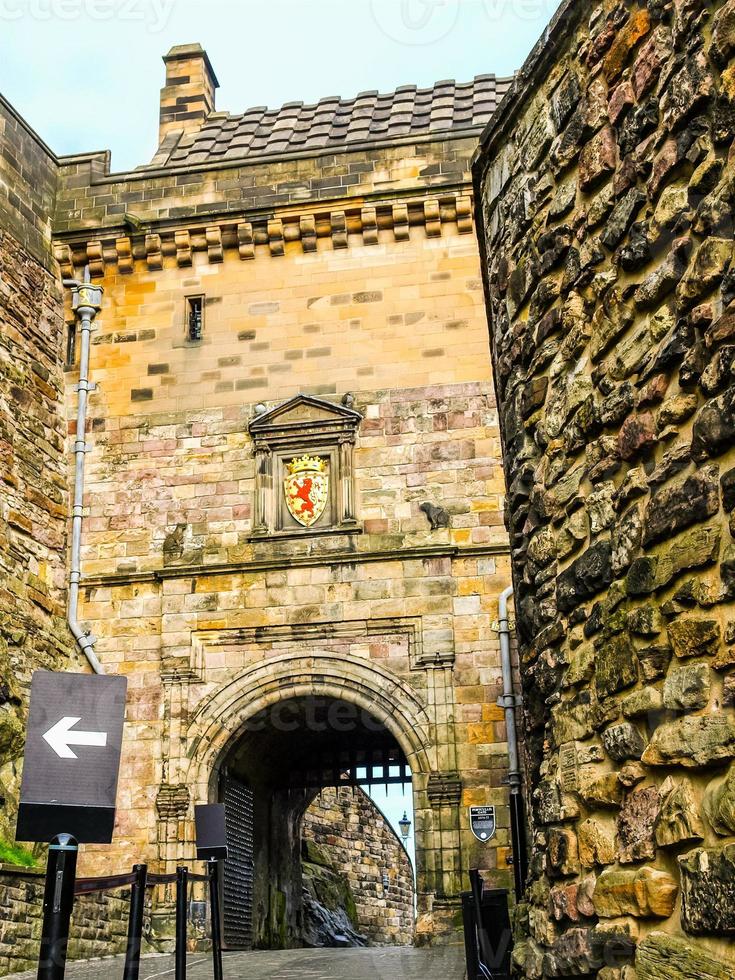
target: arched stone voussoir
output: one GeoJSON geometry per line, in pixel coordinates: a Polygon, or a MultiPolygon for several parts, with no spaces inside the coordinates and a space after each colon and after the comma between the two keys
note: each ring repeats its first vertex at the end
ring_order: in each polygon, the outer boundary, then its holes
{"type": "Polygon", "coordinates": [[[203,700],[194,713],[187,731],[187,751],[190,780],[204,783],[217,767],[221,759],[245,728],[249,720],[265,709],[291,699],[310,696],[325,697],[345,701],[369,712],[391,732],[401,746],[414,773],[430,773],[436,766],[436,752],[430,719],[425,704],[414,690],[387,670],[374,664],[331,653],[311,654],[289,654],[257,663],[228,681],[203,700]]]}

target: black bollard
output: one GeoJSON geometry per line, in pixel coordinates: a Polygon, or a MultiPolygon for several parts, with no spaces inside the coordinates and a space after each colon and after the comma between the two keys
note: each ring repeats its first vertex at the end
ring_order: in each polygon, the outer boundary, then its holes
{"type": "Polygon", "coordinates": [[[136,879],[131,888],[131,893],[127,944],[123,980],[138,980],[140,964],[147,870],[147,866],[143,864],[136,864],[133,869],[136,875],[136,879]]]}
{"type": "Polygon", "coordinates": [[[513,866],[516,902],[522,902],[524,894],[528,869],[528,857],[525,827],[526,823],[524,801],[522,794],[518,792],[511,792],[510,799],[510,811],[511,837],[513,860],[513,866]]]}
{"type": "Polygon", "coordinates": [[[49,848],[43,906],[43,924],[37,976],[39,980],[63,980],[65,969],[71,915],[73,907],[78,845],[74,838],[66,834],[59,834],[52,842],[49,848]]]}
{"type": "Polygon", "coordinates": [[[187,925],[188,875],[188,868],[179,866],[177,870],[176,891],[176,936],[175,959],[175,980],[186,980],[186,959],[187,925]]]}
{"type": "Polygon", "coordinates": [[[215,859],[210,859],[207,863],[207,870],[210,894],[210,908],[214,980],[223,980],[220,907],[219,884],[219,862],[215,859]]]}

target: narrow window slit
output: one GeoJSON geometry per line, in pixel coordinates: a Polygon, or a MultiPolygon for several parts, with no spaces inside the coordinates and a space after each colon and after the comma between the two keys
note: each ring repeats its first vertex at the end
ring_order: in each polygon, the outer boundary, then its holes
{"type": "Polygon", "coordinates": [[[203,318],[204,296],[187,297],[187,339],[190,341],[201,341],[203,333],[203,318]]]}

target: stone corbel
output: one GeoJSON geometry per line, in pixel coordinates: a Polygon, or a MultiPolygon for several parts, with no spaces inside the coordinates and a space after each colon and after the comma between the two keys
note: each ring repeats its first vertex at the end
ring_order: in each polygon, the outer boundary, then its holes
{"type": "Polygon", "coordinates": [[[121,274],[128,274],[133,272],[134,264],[131,239],[126,236],[116,239],[115,247],[118,269],[121,274]]]}
{"type": "Polygon", "coordinates": [[[72,255],[72,251],[69,245],[60,243],[55,245],[54,250],[54,255],[59,265],[62,278],[74,278],[74,268],[72,255]]]}
{"type": "Polygon", "coordinates": [[[210,262],[215,263],[223,262],[223,250],[221,228],[218,226],[211,226],[206,229],[206,237],[208,257],[210,262]]]}
{"type": "Polygon", "coordinates": [[[392,210],[394,236],[396,241],[408,241],[410,236],[408,206],[405,204],[394,204],[392,210]]]}
{"type": "Polygon", "coordinates": [[[337,211],[332,213],[331,218],[331,233],[334,249],[348,248],[348,236],[345,211],[337,211]]]}
{"type": "Polygon", "coordinates": [[[267,226],[267,233],[269,246],[271,255],[275,257],[284,255],[284,240],[283,223],[281,219],[269,219],[267,226]]]}
{"type": "Polygon", "coordinates": [[[191,238],[190,233],[186,230],[175,232],[176,261],[179,267],[187,267],[192,265],[192,257],[191,238]]]}
{"type": "Polygon", "coordinates": [[[471,234],[473,230],[472,199],[468,196],[463,197],[458,197],[456,202],[457,226],[460,234],[471,234]]]}
{"type": "Polygon", "coordinates": [[[255,253],[252,224],[249,222],[240,222],[237,227],[238,254],[241,260],[251,260],[255,258],[255,253]]]}
{"type": "Polygon", "coordinates": [[[145,238],[145,251],[147,266],[150,271],[157,271],[162,269],[163,263],[163,258],[161,248],[161,236],[158,234],[147,234],[145,238]]]}
{"type": "Polygon", "coordinates": [[[89,267],[90,275],[94,278],[98,278],[104,276],[104,267],[105,263],[103,251],[102,242],[98,240],[88,242],[87,247],[87,260],[89,267]]]}
{"type": "Polygon", "coordinates": [[[379,240],[378,236],[377,215],[375,207],[363,207],[361,213],[363,245],[377,245],[379,240]]]}
{"type": "Polygon", "coordinates": [[[300,239],[304,252],[313,252],[317,250],[317,246],[316,223],[314,215],[302,215],[299,220],[300,232],[300,239]]]}
{"type": "Polygon", "coordinates": [[[440,207],[437,199],[424,201],[424,214],[426,233],[428,238],[438,237],[442,237],[440,207]]]}

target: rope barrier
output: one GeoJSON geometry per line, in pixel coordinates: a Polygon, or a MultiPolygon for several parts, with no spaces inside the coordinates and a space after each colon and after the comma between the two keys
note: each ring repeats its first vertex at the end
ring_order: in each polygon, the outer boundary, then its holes
{"type": "Polygon", "coordinates": [[[81,895],[104,891],[126,886],[131,885],[136,881],[136,873],[126,873],[128,874],[85,878],[76,879],[74,890],[74,895],[81,895]]]}
{"type": "MultiPolygon", "coordinates": [[[[74,892],[76,896],[96,893],[132,885],[136,880],[136,872],[118,875],[93,877],[77,879],[75,885],[74,892]]],[[[176,873],[170,874],[160,874],[148,873],[145,887],[152,887],[158,885],[175,884],[177,879],[176,873]]],[[[189,873],[188,881],[206,882],[208,879],[206,875],[189,873]]]]}

